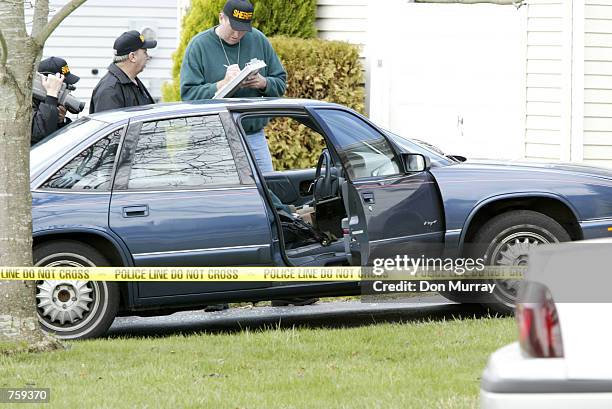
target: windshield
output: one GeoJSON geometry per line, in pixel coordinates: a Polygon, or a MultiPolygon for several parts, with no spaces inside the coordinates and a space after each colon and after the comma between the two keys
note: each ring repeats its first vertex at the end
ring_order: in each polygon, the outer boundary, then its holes
{"type": "Polygon", "coordinates": [[[456,163],[456,161],[446,157],[433,149],[419,143],[412,139],[405,138],[387,130],[383,129],[386,135],[397,145],[408,153],[420,153],[430,158],[432,166],[435,167],[447,166],[456,163]]]}
{"type": "Polygon", "coordinates": [[[30,153],[30,166],[31,174],[46,162],[54,160],[63,152],[67,151],[97,131],[107,126],[108,123],[92,119],[88,117],[84,117],[56,131],[32,147],[30,153]]]}

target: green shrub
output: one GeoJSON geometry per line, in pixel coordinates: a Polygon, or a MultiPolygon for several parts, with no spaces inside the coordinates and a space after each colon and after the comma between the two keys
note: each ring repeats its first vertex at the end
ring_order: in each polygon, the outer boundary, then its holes
{"type": "MultiPolygon", "coordinates": [[[[364,113],[364,94],[362,68],[359,59],[359,49],[355,46],[344,42],[313,39],[309,40],[279,37],[270,39],[288,74],[286,97],[314,99],[338,103],[364,113]]],[[[270,124],[266,132],[276,171],[277,170],[314,167],[323,146],[323,141],[307,128],[292,121],[277,121],[270,124]]]]}
{"type": "Polygon", "coordinates": [[[318,133],[299,123],[297,121],[284,118],[278,118],[271,121],[265,129],[265,133],[268,140],[269,146],[273,161],[274,169],[278,171],[290,169],[305,169],[315,167],[319,156],[325,145],[322,138],[318,133]]]}
{"type": "Polygon", "coordinates": [[[317,32],[315,25],[316,13],[316,0],[256,0],[253,2],[254,8],[254,16],[253,25],[268,36],[284,36],[300,38],[316,38],[317,32]]]}
{"type": "Polygon", "coordinates": [[[288,74],[286,97],[323,100],[342,104],[361,112],[364,108],[364,96],[362,66],[359,60],[359,47],[345,42],[316,39],[305,40],[293,38],[277,37],[270,40],[288,74]]]}

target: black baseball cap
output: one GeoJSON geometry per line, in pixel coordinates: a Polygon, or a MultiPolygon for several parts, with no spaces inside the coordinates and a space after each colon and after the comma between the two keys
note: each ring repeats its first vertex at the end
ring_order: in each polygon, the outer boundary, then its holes
{"type": "Polygon", "coordinates": [[[119,56],[126,55],[139,49],[149,49],[154,48],[158,45],[156,40],[145,40],[143,35],[142,35],[136,30],[132,30],[123,33],[116,39],[113,46],[115,55],[119,56]]]}
{"type": "Polygon", "coordinates": [[[223,12],[229,19],[232,29],[239,31],[252,31],[252,22],[254,6],[247,0],[228,0],[223,8],[223,12]]]}
{"type": "Polygon", "coordinates": [[[54,74],[61,73],[64,77],[64,82],[69,85],[75,84],[81,78],[71,73],[69,67],[64,59],[57,57],[50,57],[41,61],[38,66],[38,72],[44,74],[54,74]]]}

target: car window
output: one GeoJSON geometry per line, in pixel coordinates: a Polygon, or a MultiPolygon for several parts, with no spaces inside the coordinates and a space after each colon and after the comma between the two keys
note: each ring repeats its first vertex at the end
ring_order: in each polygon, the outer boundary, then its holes
{"type": "Polygon", "coordinates": [[[79,143],[103,128],[110,125],[108,123],[92,119],[88,117],[83,117],[61,128],[33,146],[30,153],[30,166],[33,175],[38,170],[44,168],[55,161],[57,157],[62,155],[79,143]]]}
{"type": "Polygon", "coordinates": [[[236,167],[223,126],[218,115],[180,118],[143,123],[136,147],[128,180],[128,189],[159,189],[163,190],[205,187],[211,185],[231,185],[240,183],[236,167]]]}
{"type": "Polygon", "coordinates": [[[316,111],[332,131],[335,140],[338,153],[350,178],[355,179],[396,175],[401,172],[391,146],[384,136],[374,128],[359,118],[345,111],[324,109],[316,111]]]}
{"type": "Polygon", "coordinates": [[[113,168],[118,145],[122,134],[123,128],[121,128],[104,137],[83,151],[52,176],[41,186],[42,188],[76,190],[90,190],[103,191],[110,190],[113,168]]]}

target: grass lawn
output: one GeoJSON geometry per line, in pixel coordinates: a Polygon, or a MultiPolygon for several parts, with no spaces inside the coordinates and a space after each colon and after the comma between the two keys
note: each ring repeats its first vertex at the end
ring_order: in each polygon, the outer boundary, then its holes
{"type": "Polygon", "coordinates": [[[274,329],[217,334],[178,335],[159,338],[121,338],[71,342],[69,350],[40,354],[23,354],[0,357],[0,387],[19,387],[30,386],[51,388],[51,403],[39,407],[97,408],[349,408],[478,408],[479,379],[489,353],[516,339],[513,318],[480,318],[459,320],[384,324],[342,329],[307,328],[274,329]]]}

